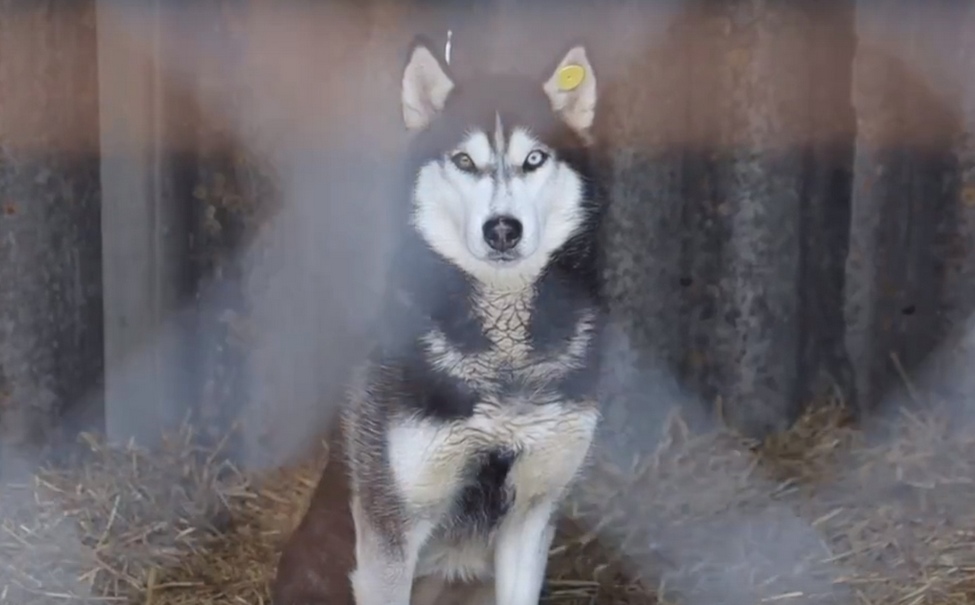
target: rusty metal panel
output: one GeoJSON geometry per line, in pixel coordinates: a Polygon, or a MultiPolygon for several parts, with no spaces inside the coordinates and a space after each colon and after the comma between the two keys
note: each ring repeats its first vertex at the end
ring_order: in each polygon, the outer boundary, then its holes
{"type": "Polygon", "coordinates": [[[57,436],[59,428],[80,429],[82,421],[100,423],[98,393],[102,364],[99,204],[96,38],[93,2],[81,0],[68,6],[59,2],[0,2],[0,445],[0,471],[24,470],[23,463],[35,461],[40,448],[71,435],[57,436]],[[70,410],[78,414],[59,427],[58,419],[70,410]]]}

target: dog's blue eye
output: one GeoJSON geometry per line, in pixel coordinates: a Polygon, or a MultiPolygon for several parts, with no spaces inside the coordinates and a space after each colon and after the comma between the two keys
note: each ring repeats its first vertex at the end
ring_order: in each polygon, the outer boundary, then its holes
{"type": "Polygon", "coordinates": [[[471,173],[476,171],[476,165],[470,156],[463,152],[459,152],[451,157],[451,161],[459,170],[471,173]]]}
{"type": "Polygon", "coordinates": [[[537,169],[543,165],[549,157],[548,154],[543,151],[537,149],[530,152],[523,163],[522,169],[527,172],[530,172],[537,169]]]}

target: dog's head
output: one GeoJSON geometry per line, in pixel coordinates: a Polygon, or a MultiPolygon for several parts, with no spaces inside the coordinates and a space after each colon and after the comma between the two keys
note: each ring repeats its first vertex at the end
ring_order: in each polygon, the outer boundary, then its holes
{"type": "Polygon", "coordinates": [[[584,46],[573,46],[552,68],[538,78],[490,74],[466,74],[455,77],[426,43],[415,42],[402,77],[402,109],[405,126],[414,133],[414,150],[419,156],[413,191],[412,223],[429,247],[448,261],[479,281],[500,284],[534,281],[555,254],[585,226],[590,215],[588,150],[597,97],[596,79],[584,46]]]}

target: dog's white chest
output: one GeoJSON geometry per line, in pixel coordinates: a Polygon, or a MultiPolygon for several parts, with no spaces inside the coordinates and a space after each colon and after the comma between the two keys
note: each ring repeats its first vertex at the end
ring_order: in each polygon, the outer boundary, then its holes
{"type": "MultiPolygon", "coordinates": [[[[390,431],[388,444],[391,468],[400,494],[413,514],[436,523],[438,518],[446,512],[463,485],[466,468],[472,456],[486,450],[503,447],[519,453],[507,476],[507,486],[514,491],[514,500],[509,515],[526,511],[543,499],[558,499],[578,473],[587,455],[598,420],[597,409],[552,402],[531,407],[500,407],[488,404],[482,404],[468,420],[448,423],[428,420],[413,420],[398,424],[390,431]]],[[[460,541],[433,539],[423,547],[417,570],[418,575],[436,574],[444,578],[468,580],[487,577],[494,574],[494,532],[460,541]]]]}
{"type": "Polygon", "coordinates": [[[552,402],[536,405],[524,402],[503,406],[487,403],[479,405],[471,417],[461,421],[413,420],[398,422],[388,433],[389,460],[395,481],[408,506],[418,514],[442,512],[463,485],[465,469],[472,457],[479,453],[502,447],[518,453],[508,476],[508,484],[515,492],[515,509],[540,497],[559,495],[572,481],[586,458],[598,420],[597,409],[552,402]]]}

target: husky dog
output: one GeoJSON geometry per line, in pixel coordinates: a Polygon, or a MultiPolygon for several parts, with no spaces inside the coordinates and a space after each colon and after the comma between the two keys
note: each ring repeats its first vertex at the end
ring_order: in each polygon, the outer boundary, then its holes
{"type": "Polygon", "coordinates": [[[399,605],[436,601],[441,587],[455,582],[480,584],[490,589],[487,601],[505,605],[536,605],[540,599],[558,504],[587,459],[600,416],[595,395],[602,313],[597,290],[595,235],[602,210],[591,163],[591,133],[597,94],[595,75],[583,46],[574,46],[541,77],[488,74],[453,75],[421,38],[413,44],[402,78],[401,100],[404,123],[412,133],[407,166],[411,185],[402,216],[404,230],[393,262],[379,345],[357,379],[341,419],[355,533],[355,568],[349,576],[357,605],[399,605]]]}

